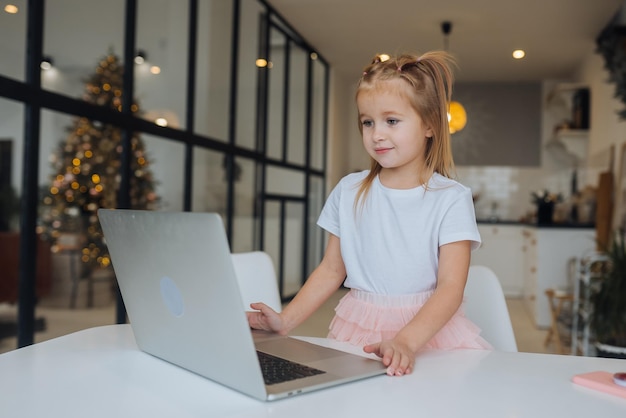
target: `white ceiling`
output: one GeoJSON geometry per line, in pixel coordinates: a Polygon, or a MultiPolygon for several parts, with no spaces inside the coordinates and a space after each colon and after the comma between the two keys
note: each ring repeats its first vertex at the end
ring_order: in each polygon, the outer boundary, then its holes
{"type": "Polygon", "coordinates": [[[448,39],[448,50],[456,56],[459,64],[458,81],[534,81],[546,79],[566,79],[572,76],[582,59],[595,50],[595,38],[621,7],[623,0],[269,0],[270,4],[339,72],[349,77],[360,74],[361,70],[376,53],[424,52],[445,47],[441,24],[445,20],[452,22],[452,31],[448,39]],[[515,48],[524,48],[527,54],[525,60],[517,61],[510,56],[515,48]]]}

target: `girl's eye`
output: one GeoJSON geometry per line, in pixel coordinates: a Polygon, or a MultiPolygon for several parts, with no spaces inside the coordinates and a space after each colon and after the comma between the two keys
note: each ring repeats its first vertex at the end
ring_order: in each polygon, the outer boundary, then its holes
{"type": "Polygon", "coordinates": [[[373,122],[369,120],[364,120],[360,123],[362,123],[362,126],[367,127],[371,127],[373,124],[373,122]]]}
{"type": "Polygon", "coordinates": [[[388,119],[387,122],[389,125],[396,125],[398,122],[398,120],[396,119],[388,119]]]}

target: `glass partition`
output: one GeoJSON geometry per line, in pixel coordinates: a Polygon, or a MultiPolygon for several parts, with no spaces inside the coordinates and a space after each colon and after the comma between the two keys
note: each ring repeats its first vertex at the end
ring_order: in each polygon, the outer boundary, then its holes
{"type": "Polygon", "coordinates": [[[268,73],[268,101],[267,112],[268,116],[267,127],[266,156],[282,161],[285,148],[284,143],[285,136],[284,127],[287,109],[286,85],[285,78],[289,71],[288,64],[288,42],[283,33],[272,27],[270,30],[270,59],[271,67],[268,73]]]}
{"type": "Polygon", "coordinates": [[[258,230],[259,226],[256,212],[257,192],[256,192],[258,176],[256,163],[252,160],[245,158],[236,158],[233,165],[235,185],[234,183],[234,190],[233,236],[231,242],[231,251],[238,252],[251,251],[258,248],[258,230]]]}
{"type": "Polygon", "coordinates": [[[260,133],[257,128],[259,122],[257,118],[259,94],[259,72],[267,70],[267,56],[259,56],[261,49],[263,23],[266,12],[262,4],[256,2],[244,1],[241,6],[240,33],[237,82],[236,111],[237,117],[235,143],[243,148],[256,149],[257,137],[260,133]]]}
{"type": "Polygon", "coordinates": [[[192,211],[197,212],[217,212],[225,219],[227,215],[227,190],[228,186],[224,162],[225,154],[223,153],[197,146],[193,149],[193,188],[192,211]]]}
{"type": "Polygon", "coordinates": [[[121,58],[123,56],[125,0],[111,0],[104,2],[93,0],[56,0],[52,2],[47,2],[45,7],[44,36],[45,40],[43,55],[53,58],[53,66],[58,72],[56,83],[42,85],[45,89],[73,97],[78,97],[82,90],[82,78],[93,71],[100,60],[108,55],[113,55],[120,57],[120,64],[123,65],[121,58]]]}
{"type": "Polygon", "coordinates": [[[309,56],[308,52],[295,44],[290,50],[290,57],[289,90],[287,98],[289,104],[288,127],[287,161],[296,164],[304,164],[306,152],[306,131],[307,127],[306,122],[308,118],[307,99],[308,64],[309,56]]]}
{"type": "Polygon", "coordinates": [[[310,133],[311,137],[310,152],[310,163],[313,168],[320,170],[324,170],[324,160],[325,146],[327,123],[326,125],[327,92],[326,83],[327,73],[325,68],[315,53],[311,53],[312,65],[312,80],[313,84],[312,93],[312,97],[310,133]]]}
{"type": "Polygon", "coordinates": [[[187,72],[180,69],[185,69],[188,58],[188,2],[169,0],[137,0],[137,17],[136,56],[133,65],[135,69],[135,96],[140,102],[143,110],[140,116],[161,126],[185,129],[185,109],[187,72]],[[155,34],[155,27],[160,28],[155,34]],[[167,26],[162,24],[168,22],[167,26]]]}
{"type": "Polygon", "coordinates": [[[221,0],[203,0],[198,3],[198,32],[196,54],[195,122],[194,127],[195,132],[224,142],[228,142],[228,123],[230,116],[231,94],[230,90],[232,73],[231,63],[232,45],[232,2],[221,0]]]}
{"type": "Polygon", "coordinates": [[[27,15],[26,0],[13,1],[7,6],[3,1],[0,13],[0,55],[4,58],[0,60],[0,75],[23,81],[25,80],[26,44],[26,21],[27,15]]]}
{"type": "MultiPolygon", "coordinates": [[[[130,191],[124,198],[132,208],[173,211],[213,211],[224,217],[233,252],[264,250],[270,253],[283,280],[282,298],[290,297],[321,258],[323,234],[314,225],[324,198],[327,65],[320,57],[316,62],[307,43],[262,1],[204,0],[192,3],[169,0],[108,1],[82,0],[49,0],[41,10],[35,2],[15,1],[19,13],[0,12],[0,49],[6,59],[0,60],[0,77],[11,77],[12,92],[0,91],[0,186],[11,186],[20,195],[24,170],[37,179],[37,208],[38,220],[27,220],[26,229],[53,236],[48,251],[51,296],[39,299],[36,304],[63,308],[99,306],[98,295],[85,290],[99,285],[113,302],[110,262],[94,214],[99,207],[117,207],[119,179],[130,169],[130,191]],[[24,83],[26,53],[29,49],[53,59],[49,71],[34,65],[29,71],[41,72],[43,95],[24,83]],[[25,145],[25,119],[41,122],[32,139],[39,142],[39,159],[30,167],[23,167],[25,145]],[[131,114],[118,114],[122,107],[125,65],[133,65],[134,105],[131,114]],[[26,16],[30,12],[44,20],[43,45],[26,36],[26,16]],[[121,168],[122,137],[132,130],[129,167],[121,168]],[[132,44],[143,61],[123,62],[124,46],[132,44]],[[196,77],[189,81],[189,51],[196,52],[196,77]],[[190,6],[197,5],[197,31],[190,34],[190,6]],[[135,21],[126,21],[127,7],[136,5],[135,21]],[[136,39],[124,39],[128,23],[136,39]],[[232,16],[237,4],[239,15],[232,16]]],[[[126,321],[124,307],[120,302],[115,313],[107,310],[108,323],[126,321]]],[[[0,226],[21,227],[14,215],[8,222],[0,217],[0,226]]],[[[19,346],[31,344],[27,335],[19,346]]],[[[21,320],[32,321],[29,312],[21,320]]],[[[30,271],[25,282],[31,283],[30,271]]]]}
{"type": "Polygon", "coordinates": [[[155,188],[155,192],[158,198],[158,202],[156,206],[159,210],[170,211],[183,211],[184,178],[182,173],[184,172],[185,145],[179,142],[147,134],[140,134],[144,142],[145,158],[149,161],[154,180],[155,188]]]}
{"type": "Polygon", "coordinates": [[[24,146],[23,129],[24,107],[21,103],[0,98],[0,133],[0,231],[17,231],[19,227],[19,197],[22,193],[23,152],[24,146]]]}

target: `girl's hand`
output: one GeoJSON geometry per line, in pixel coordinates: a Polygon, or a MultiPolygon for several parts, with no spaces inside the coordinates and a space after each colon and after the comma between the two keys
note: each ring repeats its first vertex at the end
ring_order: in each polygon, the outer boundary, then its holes
{"type": "Polygon", "coordinates": [[[275,311],[267,305],[259,302],[260,303],[253,303],[249,306],[256,311],[251,312],[249,311],[246,313],[249,324],[251,328],[267,331],[276,332],[283,335],[287,333],[284,322],[280,314],[275,311]]]}
{"type": "Polygon", "coordinates": [[[407,344],[402,342],[397,339],[387,340],[378,343],[367,345],[363,347],[364,352],[374,354],[381,358],[384,365],[387,366],[387,375],[392,376],[400,376],[411,373],[413,369],[416,355],[407,344]]]}

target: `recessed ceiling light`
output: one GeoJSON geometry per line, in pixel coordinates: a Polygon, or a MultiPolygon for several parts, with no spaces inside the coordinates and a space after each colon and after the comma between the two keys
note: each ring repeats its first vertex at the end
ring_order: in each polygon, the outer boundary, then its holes
{"type": "Polygon", "coordinates": [[[518,50],[514,50],[512,54],[513,58],[517,59],[521,59],[525,57],[525,51],[520,49],[516,49],[518,50]]]}

